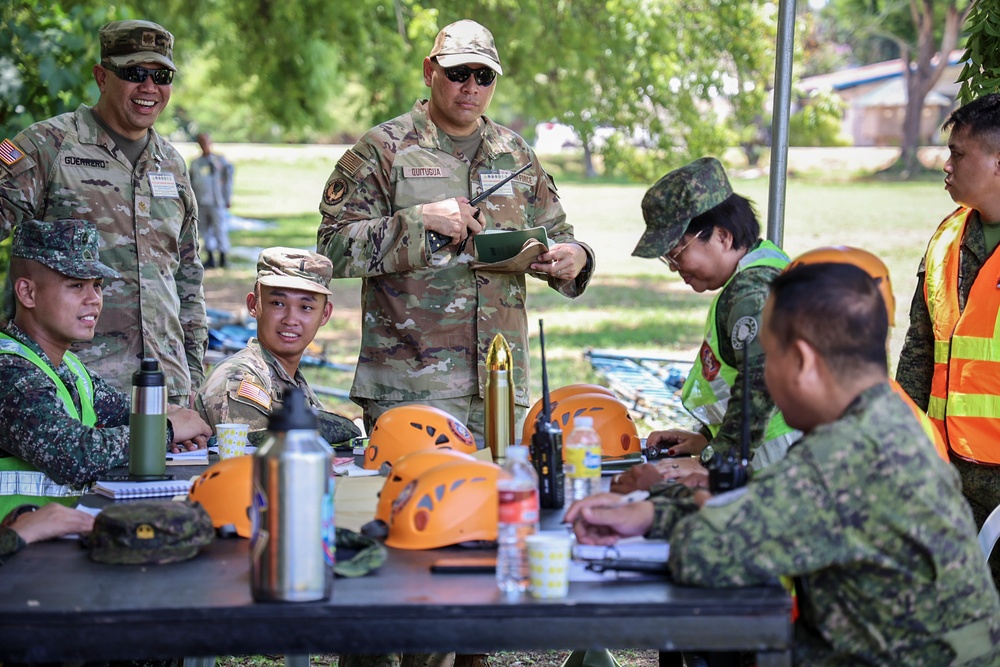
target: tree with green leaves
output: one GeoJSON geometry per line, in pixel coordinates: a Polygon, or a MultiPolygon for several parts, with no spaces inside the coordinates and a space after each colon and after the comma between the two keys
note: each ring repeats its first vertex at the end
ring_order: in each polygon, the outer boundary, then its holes
{"type": "Polygon", "coordinates": [[[982,95],[1000,92],[1000,14],[995,0],[975,0],[965,25],[968,36],[963,60],[965,64],[958,80],[961,84],[958,98],[963,105],[982,95]]]}

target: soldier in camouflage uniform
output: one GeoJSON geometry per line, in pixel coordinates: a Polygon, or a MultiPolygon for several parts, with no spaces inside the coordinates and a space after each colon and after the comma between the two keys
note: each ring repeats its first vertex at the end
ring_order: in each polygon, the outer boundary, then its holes
{"type": "Polygon", "coordinates": [[[0,565],[32,542],[42,541],[73,534],[82,534],[90,531],[94,522],[94,517],[88,513],[66,507],[54,502],[41,508],[35,505],[23,505],[10,512],[0,525],[0,565]]]}
{"type": "MultiPolygon", "coordinates": [[[[989,302],[997,282],[1000,236],[1000,178],[994,166],[1000,152],[1000,95],[986,95],[953,112],[944,126],[951,129],[949,144],[951,154],[945,166],[945,188],[959,207],[939,225],[918,268],[918,280],[910,308],[910,324],[897,366],[896,379],[917,405],[936,421],[948,443],[952,462],[961,476],[964,492],[979,528],[1000,501],[1000,423],[994,406],[993,415],[971,413],[982,405],[996,406],[997,390],[970,389],[948,381],[935,379],[935,359],[957,359],[957,363],[968,363],[968,344],[956,354],[954,342],[968,335],[945,323],[945,317],[971,313],[965,322],[980,322],[987,333],[977,343],[976,350],[991,350],[997,346],[993,323],[998,314],[995,305],[989,302]],[[981,431],[971,437],[957,436],[952,426],[946,427],[944,418],[950,419],[953,410],[957,417],[974,417],[981,431]],[[946,396],[932,396],[933,385],[948,385],[963,405],[947,406],[946,396]],[[953,308],[936,307],[937,317],[932,317],[929,302],[942,298],[928,292],[931,285],[938,294],[954,302],[953,308]],[[966,441],[980,451],[969,451],[968,444],[956,452],[956,441],[966,441]],[[934,331],[941,331],[949,340],[936,344],[934,331]],[[942,265],[942,256],[953,258],[946,271],[942,265]],[[981,290],[973,289],[978,281],[981,290]]],[[[962,382],[979,379],[988,382],[998,377],[994,358],[971,361],[976,371],[969,373],[955,372],[955,379],[962,382]]],[[[1000,549],[989,558],[994,581],[1000,588],[1000,549]]]]}
{"type": "Polygon", "coordinates": [[[203,269],[198,256],[197,210],[183,159],[151,126],[169,101],[173,72],[172,35],[157,24],[144,21],[118,21],[105,26],[100,30],[101,62],[92,69],[101,95],[95,107],[81,106],[75,111],[35,124],[0,144],[0,237],[8,235],[13,227],[29,219],[50,220],[81,217],[95,223],[101,235],[101,260],[122,275],[105,285],[106,308],[93,341],[74,348],[84,363],[104,376],[113,387],[125,390],[142,357],[156,357],[166,376],[170,403],[188,405],[189,396],[204,378],[202,361],[208,338],[202,285],[203,269]]]}
{"type": "Polygon", "coordinates": [[[249,424],[250,441],[255,444],[266,433],[270,414],[280,408],[285,394],[291,388],[301,388],[310,406],[319,411],[321,435],[331,444],[343,443],[360,434],[360,430],[347,418],[327,412],[299,370],[301,357],[314,338],[318,329],[329,321],[334,305],[329,301],[332,266],[328,259],[315,253],[291,248],[276,247],[262,250],[257,263],[257,281],[252,292],[247,295],[247,310],[257,321],[257,338],[252,338],[245,349],[219,363],[212,371],[196,397],[196,408],[209,424],[234,423],[249,424]]]}
{"type": "Polygon", "coordinates": [[[424,82],[431,89],[430,100],[418,101],[410,112],[370,130],[338,163],[328,181],[320,207],[323,218],[318,233],[318,249],[333,261],[335,278],[362,277],[362,346],[351,395],[364,409],[369,432],[377,416],[395,404],[419,402],[444,409],[469,427],[479,441],[483,438],[483,393],[486,351],[495,334],[502,333],[510,345],[514,361],[515,402],[522,417],[528,405],[528,339],[525,274],[470,269],[474,256],[468,237],[483,231],[544,227],[554,244],[531,265],[529,270],[565,296],[576,297],[585,290],[594,267],[593,251],[574,239],[552,181],[522,138],[484,116],[503,69],[490,31],[466,19],[442,28],[423,66],[424,82]],[[468,200],[526,163],[531,167],[476,208],[468,200]],[[452,240],[436,253],[429,246],[430,231],[452,240]]]}
{"type": "Polygon", "coordinates": [[[976,529],[954,468],[940,458],[911,410],[889,387],[885,349],[888,321],[877,283],[860,268],[843,263],[797,266],[775,280],[764,314],[763,340],[767,385],[790,424],[806,432],[784,458],[753,477],[745,487],[715,496],[678,485],[658,500],[611,508],[620,496],[603,493],[572,505],[566,517],[583,543],[611,544],[621,536],[644,535],[670,540],[669,568],[676,582],[707,587],[733,587],[766,584],[780,575],[794,578],[800,614],[795,626],[794,663],[804,665],[1000,665],[1000,602],[976,539],[976,529]]]}
{"type": "MultiPolygon", "coordinates": [[[[740,456],[744,393],[749,391],[752,414],[750,419],[751,469],[760,470],[780,459],[799,433],[785,424],[764,384],[764,355],[756,336],[770,281],[788,264],[788,256],[773,244],[759,239],[760,229],[752,203],[733,192],[722,165],[715,158],[702,158],[664,176],[646,194],[641,205],[647,227],[632,255],[660,259],[697,292],[720,289],[711,306],[699,355],[682,391],[683,406],[702,423],[701,431],[670,430],[650,433],[647,445],[668,450],[670,454],[702,454],[701,462],[709,465],[714,457],[740,456]],[[740,342],[745,338],[751,339],[746,347],[740,342]]],[[[617,492],[646,487],[657,475],[650,465],[622,474],[613,487],[617,492]]],[[[684,482],[707,484],[707,471],[697,463],[668,462],[665,474],[685,478],[684,482]]]]}
{"type": "Polygon", "coordinates": [[[214,253],[218,252],[218,268],[226,268],[226,258],[229,251],[229,209],[232,201],[234,166],[224,156],[214,152],[211,137],[205,133],[197,135],[197,141],[202,150],[202,154],[192,162],[190,169],[190,179],[197,200],[199,212],[199,234],[204,244],[206,253],[205,268],[212,268],[216,266],[214,253]]]}
{"type": "MultiPolygon", "coordinates": [[[[69,349],[72,341],[91,339],[101,314],[103,281],[116,279],[118,273],[98,260],[98,232],[92,223],[75,219],[47,222],[27,220],[15,227],[10,274],[17,303],[15,317],[0,336],[0,517],[24,502],[39,505],[54,501],[74,505],[86,485],[114,467],[128,463],[130,398],[90,371],[69,349]]],[[[193,410],[169,405],[167,441],[177,451],[177,442],[193,441],[185,448],[205,447],[211,430],[193,410]]]]}

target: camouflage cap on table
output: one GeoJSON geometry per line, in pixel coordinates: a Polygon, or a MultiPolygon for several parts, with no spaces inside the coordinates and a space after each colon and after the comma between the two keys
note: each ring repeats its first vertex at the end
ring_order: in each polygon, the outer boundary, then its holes
{"type": "Polygon", "coordinates": [[[445,68],[469,64],[481,64],[493,69],[499,76],[503,73],[492,33],[486,28],[474,21],[466,19],[455,22],[441,29],[436,37],[434,45],[428,57],[435,58],[440,65],[445,68]]]}
{"type": "Polygon", "coordinates": [[[14,229],[12,248],[12,256],[36,261],[68,277],[84,279],[121,277],[118,272],[99,261],[99,233],[92,222],[82,220],[65,219],[52,221],[25,220],[14,229]]]}
{"type": "Polygon", "coordinates": [[[335,574],[342,577],[357,577],[366,575],[380,567],[387,560],[387,550],[381,543],[372,538],[347,529],[337,527],[336,532],[336,546],[338,554],[334,568],[335,574]],[[349,558],[341,558],[345,551],[351,554],[349,558]]]}
{"type": "Polygon", "coordinates": [[[114,21],[105,25],[99,31],[101,50],[101,62],[108,62],[118,67],[124,67],[146,63],[156,63],[172,70],[178,71],[172,60],[173,35],[161,26],[153,22],[141,20],[114,21]]]}
{"type": "Polygon", "coordinates": [[[141,500],[116,503],[105,508],[97,517],[87,542],[92,560],[114,564],[162,564],[186,560],[194,557],[201,548],[214,540],[215,534],[211,516],[197,503],[162,500],[141,500]]]}
{"type": "Polygon", "coordinates": [[[647,228],[633,252],[633,257],[656,258],[670,251],[685,233],[691,220],[724,202],[733,192],[723,167],[717,159],[706,156],[667,174],[649,189],[642,200],[642,209],[647,228]]]}

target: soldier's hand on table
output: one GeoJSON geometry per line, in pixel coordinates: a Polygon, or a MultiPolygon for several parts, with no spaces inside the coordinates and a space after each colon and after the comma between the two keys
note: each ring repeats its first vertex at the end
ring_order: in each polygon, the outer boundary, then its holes
{"type": "Polygon", "coordinates": [[[483,228],[479,218],[479,209],[470,205],[468,199],[464,197],[459,197],[421,205],[421,211],[425,230],[433,231],[452,238],[452,243],[445,247],[456,247],[466,240],[468,236],[482,232],[483,228]]]}
{"type": "Polygon", "coordinates": [[[663,480],[663,473],[653,464],[643,463],[632,467],[625,471],[614,476],[611,481],[610,490],[614,493],[626,494],[638,490],[649,490],[651,486],[663,480]]]}
{"type": "Polygon", "coordinates": [[[709,475],[708,470],[702,468],[680,477],[676,481],[681,484],[692,489],[709,489],[709,475]]]}
{"type": "Polygon", "coordinates": [[[652,503],[646,501],[622,504],[623,496],[611,493],[594,494],[574,503],[565,514],[564,521],[573,524],[573,529],[578,541],[586,544],[609,545],[613,544],[623,537],[644,535],[651,527],[654,514],[652,503]]]}
{"type": "Polygon", "coordinates": [[[556,279],[565,281],[574,280],[586,264],[587,255],[583,247],[575,243],[561,243],[551,246],[549,251],[538,255],[535,262],[529,266],[532,271],[548,274],[556,279]]]}
{"type": "MultiPolygon", "coordinates": [[[[198,444],[195,448],[202,448],[207,447],[207,440],[212,436],[212,429],[201,417],[198,412],[177,406],[169,405],[167,411],[167,416],[171,423],[174,433],[173,444],[184,443],[190,440],[198,444]]],[[[182,451],[178,449],[171,449],[175,453],[182,451]]]]}
{"type": "Polygon", "coordinates": [[[703,451],[709,442],[701,433],[678,429],[663,431],[655,431],[649,434],[646,445],[648,449],[657,449],[669,456],[673,456],[685,454],[698,455],[703,451]]]}
{"type": "Polygon", "coordinates": [[[707,471],[698,460],[692,457],[684,457],[686,458],[668,459],[657,461],[654,465],[664,479],[680,481],[681,479],[693,474],[705,473],[707,480],[707,471]]]}
{"type": "Polygon", "coordinates": [[[94,517],[87,513],[72,509],[58,503],[50,503],[35,511],[22,514],[9,526],[27,543],[31,543],[55,538],[77,533],[86,533],[91,531],[94,523],[94,517]]]}

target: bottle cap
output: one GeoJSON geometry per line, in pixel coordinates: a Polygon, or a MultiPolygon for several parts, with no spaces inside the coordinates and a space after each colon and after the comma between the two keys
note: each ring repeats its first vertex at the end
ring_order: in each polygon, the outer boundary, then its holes
{"type": "Polygon", "coordinates": [[[133,386],[146,387],[165,386],[165,374],[160,370],[158,360],[151,358],[145,358],[141,360],[140,369],[133,374],[132,379],[133,386]]]}
{"type": "Polygon", "coordinates": [[[593,419],[594,418],[590,417],[581,416],[574,419],[574,428],[593,428],[593,419]]]}
{"type": "Polygon", "coordinates": [[[507,447],[506,454],[507,459],[528,462],[528,447],[521,445],[511,445],[507,447]]]}
{"type": "Polygon", "coordinates": [[[300,389],[292,388],[285,394],[283,404],[280,410],[271,414],[268,424],[268,431],[315,430],[319,427],[316,412],[310,407],[306,405],[305,396],[300,389]]]}

